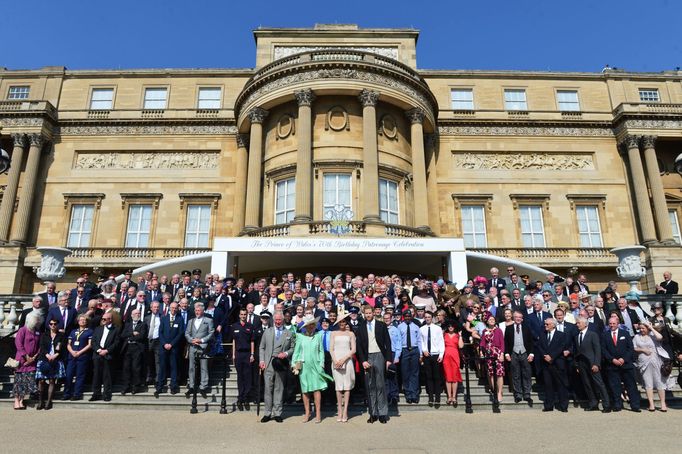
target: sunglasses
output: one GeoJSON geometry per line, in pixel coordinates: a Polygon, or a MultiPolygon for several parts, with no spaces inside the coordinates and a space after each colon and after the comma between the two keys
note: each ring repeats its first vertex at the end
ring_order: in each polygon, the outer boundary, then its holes
{"type": "Polygon", "coordinates": [[[52,326],[56,326],[59,324],[56,322],[50,322],[49,325],[52,326]]]}

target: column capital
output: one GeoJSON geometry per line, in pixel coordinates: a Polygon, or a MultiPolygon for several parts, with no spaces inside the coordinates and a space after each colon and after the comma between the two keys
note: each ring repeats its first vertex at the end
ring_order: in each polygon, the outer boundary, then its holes
{"type": "Polygon", "coordinates": [[[378,92],[365,89],[362,89],[358,97],[363,107],[372,107],[376,106],[379,98],[379,94],[378,92]]]}
{"type": "Polygon", "coordinates": [[[294,96],[299,106],[311,106],[316,97],[312,89],[305,89],[299,90],[294,92],[294,96]]]}
{"type": "Polygon", "coordinates": [[[419,108],[414,108],[405,112],[406,117],[407,117],[411,124],[419,123],[419,124],[423,123],[424,117],[425,119],[425,114],[423,110],[419,108]]]}
{"type": "Polygon", "coordinates": [[[645,136],[641,136],[641,142],[644,149],[655,148],[655,143],[657,139],[657,136],[651,135],[643,135],[645,136]]]}
{"type": "Polygon", "coordinates": [[[248,116],[251,122],[254,123],[262,123],[265,119],[268,116],[269,112],[259,107],[256,107],[249,111],[248,116]]]}
{"type": "Polygon", "coordinates": [[[628,149],[634,149],[632,148],[638,149],[639,147],[639,142],[640,136],[634,135],[626,135],[621,141],[619,145],[627,150],[628,149]]]}
{"type": "Polygon", "coordinates": [[[41,148],[45,142],[45,139],[41,134],[35,133],[31,134],[28,134],[28,139],[32,148],[33,147],[41,148]]]}
{"type": "Polygon", "coordinates": [[[27,143],[27,139],[25,134],[21,133],[12,133],[11,136],[13,143],[15,147],[18,146],[25,147],[27,143]]]}
{"type": "Polygon", "coordinates": [[[247,134],[238,133],[235,138],[236,139],[237,147],[240,148],[248,148],[249,140],[249,135],[247,134]]]}

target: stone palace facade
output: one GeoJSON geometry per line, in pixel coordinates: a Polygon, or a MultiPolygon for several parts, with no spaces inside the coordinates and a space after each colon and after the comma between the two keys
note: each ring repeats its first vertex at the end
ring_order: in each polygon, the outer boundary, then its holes
{"type": "MultiPolygon", "coordinates": [[[[0,145],[11,154],[11,170],[0,178],[0,293],[30,292],[42,287],[32,268],[41,264],[37,246],[69,247],[74,253],[66,259],[68,285],[80,271],[111,273],[185,255],[210,251],[214,237],[330,237],[331,218],[350,216],[350,236],[374,238],[461,237],[467,249],[534,264],[563,275],[586,273],[595,284],[614,279],[617,260],[608,249],[633,243],[647,246],[644,258],[649,274],[642,286],[650,291],[666,269],[682,275],[679,220],[682,215],[682,179],[675,169],[675,159],[682,151],[682,70],[638,74],[610,68],[590,73],[418,69],[416,49],[417,29],[362,29],[352,25],[318,25],[309,29],[265,28],[255,29],[256,65],[251,69],[170,69],[72,70],[57,66],[33,70],[0,69],[0,145]]],[[[456,61],[444,61],[442,66],[456,66],[456,61]]]]}

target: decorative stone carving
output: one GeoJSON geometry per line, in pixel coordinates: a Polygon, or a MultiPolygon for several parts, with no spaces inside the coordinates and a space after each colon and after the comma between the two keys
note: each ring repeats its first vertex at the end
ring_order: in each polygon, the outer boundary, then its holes
{"type": "Polygon", "coordinates": [[[379,134],[384,135],[387,139],[394,140],[398,140],[398,131],[397,124],[394,118],[389,113],[381,117],[380,123],[379,134]]]}
{"type": "Polygon", "coordinates": [[[43,146],[44,142],[44,137],[40,134],[28,134],[28,139],[30,143],[31,147],[35,147],[40,148],[43,146]]]}
{"type": "Polygon", "coordinates": [[[254,107],[248,114],[249,118],[252,123],[262,123],[265,119],[268,116],[269,112],[259,107],[254,107]]]}
{"type": "Polygon", "coordinates": [[[78,152],[76,158],[74,166],[75,169],[175,169],[214,169],[218,167],[219,159],[219,152],[103,152],[78,152]]]}
{"type": "Polygon", "coordinates": [[[440,135],[472,136],[572,136],[576,137],[585,136],[610,137],[614,136],[613,130],[609,127],[575,127],[553,126],[511,126],[463,125],[461,126],[439,126],[439,131],[440,135]]]}
{"type": "Polygon", "coordinates": [[[623,139],[620,144],[622,148],[623,146],[626,150],[629,149],[639,149],[639,141],[640,137],[635,135],[628,135],[623,138],[623,139]]]}
{"type": "Polygon", "coordinates": [[[276,140],[285,139],[291,135],[295,135],[295,124],[293,116],[289,114],[283,114],[279,119],[277,123],[276,130],[276,140]]]}
{"type": "MultiPolygon", "coordinates": [[[[339,46],[275,46],[274,51],[274,60],[283,58],[300,53],[318,50],[339,49],[339,46]]],[[[374,53],[386,57],[398,60],[398,47],[388,47],[366,46],[362,47],[358,46],[345,46],[340,48],[343,50],[353,50],[374,53]]]]}
{"type": "Polygon", "coordinates": [[[363,107],[375,107],[378,101],[379,97],[379,93],[371,90],[363,89],[358,96],[361,103],[363,107]]]}
{"type": "Polygon", "coordinates": [[[662,119],[629,119],[622,122],[618,129],[620,130],[637,129],[682,129],[682,120],[662,119]]]}
{"type": "Polygon", "coordinates": [[[627,246],[611,249],[610,252],[616,255],[619,260],[619,265],[616,269],[617,274],[620,278],[628,281],[631,286],[630,291],[641,293],[637,287],[639,282],[646,274],[646,268],[641,265],[640,253],[646,249],[644,246],[636,245],[631,246],[627,246]]]}
{"type": "Polygon", "coordinates": [[[13,142],[14,147],[18,146],[25,147],[27,143],[27,139],[25,134],[18,133],[12,134],[11,135],[13,142]]]}
{"type": "Polygon", "coordinates": [[[425,114],[423,110],[418,108],[414,108],[405,112],[405,114],[408,119],[412,124],[417,123],[423,123],[424,117],[425,119],[425,114]]]}
{"type": "Polygon", "coordinates": [[[657,137],[653,135],[646,135],[641,137],[641,142],[644,149],[655,148],[655,144],[657,137]]]}
{"type": "Polygon", "coordinates": [[[64,259],[72,253],[70,249],[51,247],[39,247],[35,248],[41,253],[41,264],[35,271],[37,277],[44,281],[56,281],[64,276],[66,272],[64,265],[64,259]]]}
{"type": "Polygon", "coordinates": [[[350,125],[347,111],[341,106],[332,106],[328,111],[326,115],[325,130],[329,130],[330,129],[334,131],[350,130],[350,125]]]}
{"type": "Polygon", "coordinates": [[[41,127],[44,123],[44,119],[40,117],[2,117],[0,120],[0,127],[41,127]]]}
{"type": "Polygon", "coordinates": [[[469,170],[481,169],[488,170],[595,170],[593,153],[572,153],[568,154],[552,153],[500,153],[476,152],[458,153],[454,152],[454,163],[456,167],[469,170]]]}
{"type": "Polygon", "coordinates": [[[294,91],[294,96],[299,106],[311,106],[315,98],[315,95],[312,89],[303,89],[305,90],[294,91]]]}
{"type": "Polygon", "coordinates": [[[161,125],[113,125],[100,124],[98,125],[64,125],[56,129],[56,133],[60,135],[105,136],[136,135],[228,135],[237,134],[237,127],[233,125],[175,125],[171,124],[161,125]]]}
{"type": "Polygon", "coordinates": [[[238,148],[247,148],[248,150],[249,140],[249,135],[247,134],[242,134],[240,133],[235,136],[238,148]]]}

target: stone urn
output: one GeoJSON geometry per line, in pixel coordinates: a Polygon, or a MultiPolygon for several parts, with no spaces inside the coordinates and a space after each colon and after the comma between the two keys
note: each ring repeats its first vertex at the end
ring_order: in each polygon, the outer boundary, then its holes
{"type": "Polygon", "coordinates": [[[640,253],[647,249],[643,246],[637,245],[625,246],[611,249],[610,252],[618,257],[619,261],[619,265],[616,269],[617,275],[622,279],[626,281],[630,284],[630,291],[640,294],[642,293],[638,288],[639,281],[646,275],[646,268],[641,264],[640,253]]]}
{"type": "Polygon", "coordinates": [[[41,264],[35,271],[38,278],[44,281],[56,281],[64,276],[66,272],[66,268],[64,266],[64,261],[67,256],[71,255],[72,251],[70,249],[55,247],[38,247],[36,248],[41,254],[41,264]]]}

